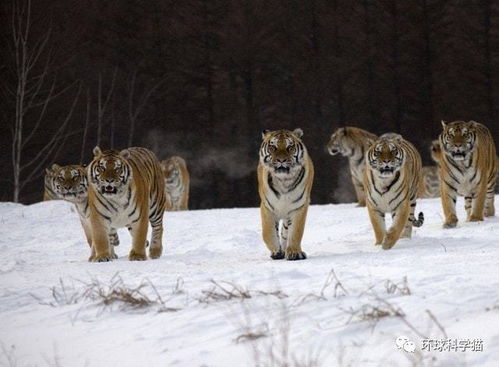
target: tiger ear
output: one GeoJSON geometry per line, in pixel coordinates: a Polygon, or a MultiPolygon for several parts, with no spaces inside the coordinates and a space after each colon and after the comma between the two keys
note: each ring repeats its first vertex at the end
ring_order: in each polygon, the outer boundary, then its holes
{"type": "Polygon", "coordinates": [[[125,149],[121,150],[119,154],[124,158],[127,159],[130,157],[130,151],[128,149],[125,149]]]}
{"type": "Polygon", "coordinates": [[[447,124],[444,120],[441,120],[442,127],[445,128],[447,124]]]}
{"type": "Polygon", "coordinates": [[[62,168],[57,164],[53,164],[51,168],[51,171],[54,171],[60,168],[62,168]]]}
{"type": "Polygon", "coordinates": [[[271,131],[269,129],[265,129],[263,130],[262,131],[262,139],[265,139],[266,135],[271,131]]]}
{"type": "Polygon", "coordinates": [[[371,146],[373,146],[375,142],[375,139],[369,138],[366,139],[366,145],[368,150],[371,146]]]}
{"type": "Polygon", "coordinates": [[[293,134],[295,135],[299,138],[301,138],[303,135],[303,130],[301,128],[297,128],[293,130],[293,134]]]}
{"type": "Polygon", "coordinates": [[[102,152],[99,146],[95,146],[93,150],[94,157],[96,157],[102,154],[102,152]]]}
{"type": "Polygon", "coordinates": [[[474,126],[479,123],[475,122],[477,121],[471,120],[467,122],[469,123],[468,124],[472,126],[474,126]]]}

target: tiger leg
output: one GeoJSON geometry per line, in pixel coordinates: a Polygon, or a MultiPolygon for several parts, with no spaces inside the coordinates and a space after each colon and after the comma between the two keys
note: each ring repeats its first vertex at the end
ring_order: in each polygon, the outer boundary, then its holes
{"type": "Polygon", "coordinates": [[[414,215],[416,203],[415,201],[410,203],[410,212],[409,217],[404,227],[403,231],[401,235],[401,238],[411,238],[413,225],[414,215]]]}
{"type": "Polygon", "coordinates": [[[118,246],[119,244],[119,238],[117,232],[115,228],[110,228],[109,237],[109,251],[113,259],[117,259],[118,257],[116,253],[115,254],[114,246],[118,246]]]}
{"type": "Polygon", "coordinates": [[[91,215],[90,219],[92,236],[92,253],[88,261],[95,262],[106,262],[112,260],[112,256],[110,252],[109,237],[109,233],[110,229],[106,222],[104,224],[103,219],[91,215]]]}
{"type": "Polygon", "coordinates": [[[160,215],[156,218],[152,218],[151,221],[152,232],[151,239],[151,246],[149,250],[149,255],[152,259],[156,259],[160,257],[162,253],[163,249],[162,243],[163,227],[162,219],[164,218],[160,215]]]}
{"type": "Polygon", "coordinates": [[[281,249],[285,250],[287,247],[288,241],[288,237],[289,229],[292,224],[292,222],[290,218],[288,218],[283,220],[281,229],[280,240],[281,249]]]}
{"type": "Polygon", "coordinates": [[[457,193],[455,189],[447,184],[444,180],[440,186],[441,195],[441,200],[444,213],[445,219],[443,227],[446,228],[452,228],[456,227],[458,220],[455,208],[457,193]]]}
{"type": "Polygon", "coordinates": [[[393,247],[400,237],[402,232],[409,221],[410,211],[411,211],[409,201],[407,201],[400,204],[399,208],[392,214],[393,219],[393,223],[389,230],[388,230],[382,243],[382,248],[386,250],[393,247]]]}
{"type": "Polygon", "coordinates": [[[90,223],[87,222],[89,221],[80,220],[82,226],[86,237],[87,242],[90,248],[92,248],[92,233],[90,223]]]}
{"type": "Polygon", "coordinates": [[[289,227],[289,231],[288,244],[285,250],[285,256],[287,260],[301,260],[306,259],[306,253],[302,251],[301,246],[301,242],[303,235],[305,224],[308,208],[308,204],[305,204],[301,209],[297,210],[291,218],[291,226],[289,227]]]}
{"type": "Polygon", "coordinates": [[[473,197],[471,193],[467,195],[466,195],[464,199],[465,201],[465,210],[467,214],[467,221],[470,221],[471,215],[473,213],[471,213],[473,197]]]}
{"type": "Polygon", "coordinates": [[[366,205],[366,197],[364,189],[363,183],[359,181],[352,176],[352,181],[354,188],[358,204],[357,206],[360,207],[365,207],[366,205]]]}
{"type": "Polygon", "coordinates": [[[116,228],[110,228],[109,239],[110,245],[113,246],[118,246],[120,242],[119,243],[119,239],[116,228]]]}
{"type": "Polygon", "coordinates": [[[182,194],[180,201],[180,210],[188,210],[188,193],[185,189],[184,192],[182,194]]]}
{"type": "Polygon", "coordinates": [[[368,214],[375,234],[375,245],[381,245],[386,232],[385,218],[385,214],[373,208],[368,200],[367,205],[368,214]]]}
{"type": "Polygon", "coordinates": [[[471,214],[468,219],[469,222],[484,221],[484,212],[486,195],[487,195],[486,183],[485,182],[482,184],[480,184],[476,193],[473,198],[472,203],[471,214]]]}
{"type": "Polygon", "coordinates": [[[490,217],[495,215],[495,202],[494,204],[495,196],[495,188],[497,184],[496,179],[493,179],[488,183],[484,214],[486,217],[490,217]]]}
{"type": "Polygon", "coordinates": [[[128,256],[130,261],[142,261],[147,259],[145,251],[148,227],[148,218],[147,213],[143,213],[139,220],[135,223],[131,225],[132,244],[132,248],[128,256]]]}
{"type": "Polygon", "coordinates": [[[278,219],[262,204],[260,208],[262,224],[262,233],[263,239],[267,247],[271,253],[271,258],[275,260],[284,258],[284,252],[280,246],[279,242],[278,233],[278,219]]]}

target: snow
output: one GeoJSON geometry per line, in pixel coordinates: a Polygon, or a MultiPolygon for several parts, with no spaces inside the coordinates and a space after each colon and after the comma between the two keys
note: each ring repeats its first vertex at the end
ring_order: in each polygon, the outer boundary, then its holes
{"type": "Polygon", "coordinates": [[[261,238],[259,210],[255,208],[165,212],[164,252],[160,259],[134,263],[127,260],[131,240],[127,230],[119,229],[121,245],[116,248],[119,259],[109,263],[88,263],[89,250],[76,212],[70,203],[53,201],[26,206],[0,202],[0,349],[0,366],[284,366],[287,360],[291,366],[346,366],[497,366],[499,353],[499,217],[490,218],[478,223],[465,223],[462,198],[458,203],[459,225],[454,229],[442,229],[442,210],[438,199],[419,199],[417,211],[425,212],[425,224],[413,230],[413,238],[400,240],[389,252],[374,246],[374,238],[366,209],[351,204],[333,205],[314,205],[310,207],[302,246],[309,258],[304,261],[271,260],[261,238]],[[135,309],[122,303],[103,304],[98,296],[91,297],[85,290],[106,289],[114,284],[132,288],[142,285],[141,292],[156,302],[149,306],[135,309]],[[483,351],[421,351],[424,336],[432,339],[483,340],[483,351]],[[229,290],[234,286],[251,298],[209,299],[209,292],[219,289],[216,284],[229,290]],[[395,340],[404,335],[417,346],[414,353],[398,349],[395,340]],[[373,312],[389,312],[387,317],[373,318],[373,312]],[[261,337],[250,340],[248,334],[261,337]]]}

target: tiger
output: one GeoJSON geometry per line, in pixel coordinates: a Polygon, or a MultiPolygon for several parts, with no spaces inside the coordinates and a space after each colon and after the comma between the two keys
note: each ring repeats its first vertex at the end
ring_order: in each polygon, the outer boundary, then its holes
{"type": "MultiPolygon", "coordinates": [[[[79,215],[81,224],[83,228],[88,243],[91,248],[92,242],[91,228],[89,218],[90,214],[88,200],[88,184],[86,168],[80,165],[76,165],[60,166],[54,163],[51,168],[46,170],[47,174],[50,179],[48,185],[51,191],[55,195],[55,199],[61,199],[73,203],[79,215]]],[[[113,258],[118,258],[114,251],[114,246],[119,246],[119,238],[115,228],[110,228],[109,241],[111,245],[110,251],[113,258]]]]}
{"type": "Polygon", "coordinates": [[[422,179],[418,196],[420,198],[437,198],[440,194],[440,187],[439,170],[438,166],[428,165],[430,166],[423,166],[421,171],[422,179]]]}
{"type": "Polygon", "coordinates": [[[292,131],[288,130],[263,130],[262,135],[262,141],[259,152],[259,162],[257,170],[258,184],[258,190],[261,201],[260,208],[263,240],[270,251],[272,259],[303,260],[308,256],[302,251],[301,244],[310,198],[314,175],[314,166],[301,139],[303,131],[298,128],[292,131]]]}
{"type": "Polygon", "coordinates": [[[366,167],[363,180],[367,198],[367,208],[369,216],[375,235],[375,245],[380,245],[386,250],[393,247],[400,237],[411,237],[412,227],[420,227],[424,221],[424,214],[420,212],[417,220],[414,216],[417,196],[421,180],[421,158],[415,147],[402,137],[385,138],[377,139],[366,152],[366,167]],[[392,225],[387,231],[385,225],[385,213],[391,213],[393,221],[392,225]]]}
{"type": "Polygon", "coordinates": [[[173,156],[165,160],[161,161],[161,166],[164,176],[166,193],[168,200],[167,210],[175,211],[178,210],[188,210],[189,188],[190,179],[185,160],[178,156],[173,156]]]}
{"type": "Polygon", "coordinates": [[[363,174],[365,167],[365,152],[368,148],[370,143],[376,140],[377,136],[363,129],[348,126],[337,129],[331,136],[327,146],[329,154],[334,156],[339,153],[348,158],[349,162],[351,176],[358,204],[358,206],[362,207],[366,206],[365,193],[363,183],[363,174]]]}
{"type": "Polygon", "coordinates": [[[52,188],[53,174],[53,170],[54,166],[58,166],[55,163],[50,169],[48,168],[45,169],[44,182],[44,184],[43,201],[58,200],[59,198],[52,188]]]}
{"type": "Polygon", "coordinates": [[[431,150],[431,158],[438,166],[440,163],[442,152],[439,140],[437,139],[432,141],[431,150]]]}
{"type": "Polygon", "coordinates": [[[87,170],[87,176],[89,180],[89,205],[92,236],[92,250],[89,261],[94,262],[110,261],[112,257],[109,250],[108,237],[111,228],[128,227],[132,236],[132,248],[128,257],[130,261],[146,260],[146,240],[148,228],[148,220],[151,224],[152,230],[151,243],[149,251],[150,258],[155,259],[160,257],[162,253],[163,216],[166,205],[165,186],[163,175],[160,164],[154,153],[145,148],[133,147],[119,151],[115,150],[102,151],[97,145],[93,150],[94,157],[87,170]]]}
{"type": "Polygon", "coordinates": [[[440,196],[440,187],[439,164],[441,152],[440,144],[438,140],[433,140],[430,148],[431,158],[437,165],[422,166],[422,182],[419,195],[419,198],[435,198],[440,196]]]}
{"type": "Polygon", "coordinates": [[[442,131],[439,137],[439,142],[442,149],[440,160],[440,176],[442,180],[441,189],[441,199],[445,218],[444,223],[444,228],[455,228],[458,221],[455,208],[457,194],[465,197],[465,208],[467,215],[467,221],[483,221],[485,216],[495,216],[494,195],[496,180],[496,150],[494,141],[487,127],[480,123],[473,121],[456,121],[448,123],[442,121],[442,131]]]}

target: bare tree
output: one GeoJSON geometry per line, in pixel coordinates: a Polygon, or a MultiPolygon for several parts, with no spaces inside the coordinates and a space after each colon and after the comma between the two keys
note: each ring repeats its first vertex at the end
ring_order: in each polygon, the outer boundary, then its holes
{"type": "Polygon", "coordinates": [[[57,76],[53,69],[54,64],[53,53],[49,46],[51,31],[50,27],[42,34],[34,34],[31,16],[31,0],[14,0],[12,8],[11,26],[12,36],[10,46],[13,59],[14,89],[4,85],[8,95],[15,103],[14,115],[11,123],[12,143],[11,148],[13,172],[13,202],[19,202],[20,192],[28,183],[40,177],[46,164],[57,155],[63,142],[67,137],[67,128],[80,93],[80,88],[79,84],[71,105],[59,126],[52,132],[44,127],[49,104],[53,101],[67,92],[75,83],[58,88],[57,83],[57,76]],[[39,139],[43,139],[43,146],[27,160],[24,153],[28,150],[34,151],[34,137],[38,146],[42,145],[39,139]]]}
{"type": "Polygon", "coordinates": [[[90,119],[90,113],[91,103],[90,92],[89,88],[87,88],[86,97],[86,107],[85,124],[82,141],[82,144],[80,156],[80,165],[83,164],[84,155],[85,153],[85,149],[88,132],[89,123],[90,119]]]}
{"type": "Polygon", "coordinates": [[[128,83],[128,115],[130,126],[129,124],[128,146],[132,146],[133,141],[135,132],[136,124],[139,116],[147,104],[148,101],[156,89],[163,83],[164,79],[161,80],[155,84],[150,88],[144,90],[143,93],[136,97],[137,81],[137,75],[138,71],[136,67],[128,83]]]}
{"type": "Polygon", "coordinates": [[[103,128],[106,111],[113,95],[113,92],[115,84],[117,72],[117,70],[115,67],[112,78],[110,87],[105,96],[103,96],[103,89],[102,85],[103,83],[102,78],[102,74],[99,73],[98,85],[97,96],[97,140],[96,144],[100,146],[102,135],[102,128],[103,128]]]}

